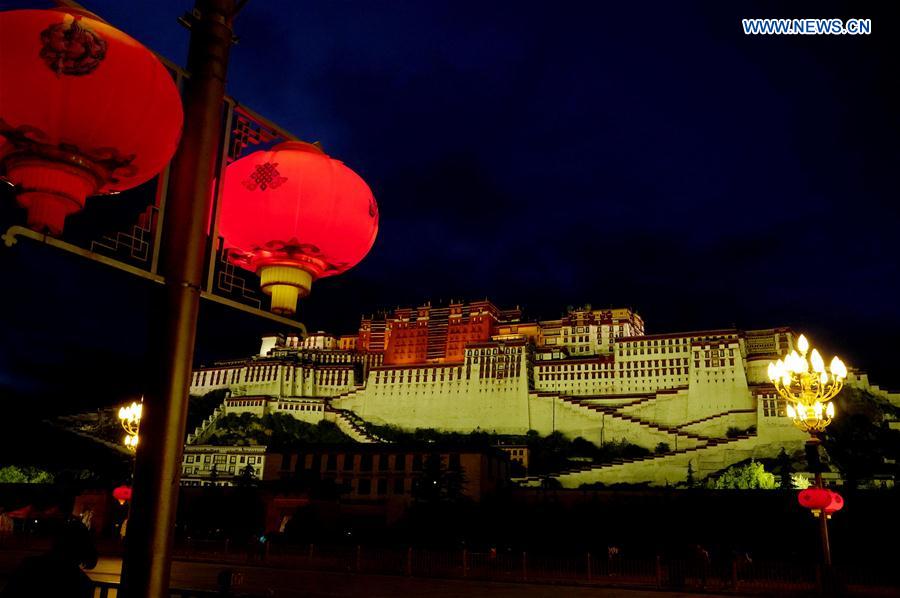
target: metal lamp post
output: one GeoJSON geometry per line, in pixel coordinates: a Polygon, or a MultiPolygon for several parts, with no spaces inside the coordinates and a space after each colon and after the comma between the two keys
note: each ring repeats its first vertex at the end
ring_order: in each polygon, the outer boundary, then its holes
{"type": "MultiPolygon", "coordinates": [[[[151,124],[157,134],[162,124],[168,124],[172,141],[168,148],[155,147],[154,157],[165,149],[167,162],[183,119],[183,133],[170,167],[161,173],[157,200],[159,222],[142,231],[154,234],[152,254],[138,259],[147,269],[113,257],[119,249],[83,247],[58,237],[66,214],[56,210],[54,218],[31,218],[35,230],[13,225],[0,238],[11,248],[19,238],[28,238],[157,283],[164,289],[155,310],[161,317],[153,329],[151,354],[154,358],[143,403],[123,408],[120,413],[128,448],[136,452],[133,492],[120,591],[121,596],[163,598],[169,595],[170,566],[200,297],[304,331],[301,322],[259,309],[260,304],[228,296],[244,287],[230,282],[227,287],[214,285],[218,266],[245,267],[239,256],[251,254],[252,247],[224,247],[219,232],[219,196],[223,197],[226,164],[249,145],[297,138],[224,96],[230,47],[235,40],[231,23],[248,0],[195,0],[194,9],[180,20],[191,30],[187,69],[168,64],[178,82],[183,82],[182,109],[165,123],[151,124]],[[220,191],[214,195],[215,177],[219,175],[220,191]],[[41,234],[46,227],[53,235],[41,234]]],[[[279,242],[292,261],[309,248],[316,254],[303,261],[305,276],[294,273],[285,279],[280,268],[257,268],[263,292],[273,295],[272,309],[279,314],[292,313],[296,304],[284,300],[285,288],[297,295],[315,278],[339,274],[362,259],[374,241],[378,222],[378,207],[368,187],[354,172],[328,167],[318,187],[294,189],[293,196],[280,198],[335,215],[336,201],[345,211],[339,220],[353,224],[343,231],[332,225],[325,234],[316,226],[317,237],[295,247],[295,234],[263,240],[279,242]]],[[[43,77],[46,93],[83,107],[85,94],[72,92],[66,85],[82,81],[100,59],[120,60],[127,52],[105,52],[107,40],[78,23],[78,19],[91,20],[92,29],[109,29],[72,0],[55,0],[58,4],[71,8],[75,16],[16,14],[9,18],[60,36],[69,53],[59,57],[57,46],[47,46],[42,35],[24,35],[3,47],[11,72],[41,73],[48,67],[56,71],[56,78],[43,77]],[[74,69],[70,78],[60,78],[59,69],[74,69]],[[87,43],[94,54],[80,56],[87,43]],[[67,62],[70,53],[79,57],[74,65],[67,62]],[[39,41],[47,47],[34,49],[39,41]],[[31,64],[38,59],[48,64],[31,64]]],[[[48,115],[39,102],[30,101],[33,86],[20,85],[3,101],[4,117],[15,108],[29,116],[13,120],[28,122],[34,105],[39,117],[48,115]]],[[[137,98],[159,106],[163,92],[141,80],[133,84],[107,78],[102,81],[108,92],[138,89],[137,98]]],[[[102,118],[95,128],[92,121],[75,132],[82,134],[107,125],[106,116],[89,103],[80,118],[52,118],[52,124],[84,124],[86,117],[102,118]]],[[[31,206],[34,193],[56,205],[62,201],[57,190],[29,186],[20,202],[31,206]]],[[[273,148],[319,154],[318,161],[331,160],[311,144],[283,143],[273,148]]],[[[267,213],[261,218],[255,196],[244,213],[256,215],[255,225],[279,221],[278,214],[267,213]]],[[[71,135],[65,130],[55,132],[66,140],[63,170],[71,175],[71,135]]],[[[149,82],[163,82],[173,98],[170,108],[177,108],[177,87],[165,76],[157,76],[149,82]]],[[[35,177],[34,167],[23,174],[21,161],[12,164],[13,175],[35,177]]],[[[40,173],[59,171],[57,151],[40,173]]],[[[287,178],[267,169],[266,175],[277,176],[278,185],[261,185],[261,191],[281,186],[287,178]]],[[[31,138],[13,135],[23,143],[22,153],[34,149],[31,138]]],[[[294,172],[282,191],[295,186],[304,173],[294,172]]],[[[142,138],[129,129],[123,132],[123,143],[142,138]]],[[[10,176],[8,162],[0,159],[0,175],[10,176]]],[[[123,97],[119,104],[134,109],[135,98],[123,97]]],[[[147,124],[128,113],[122,122],[147,124]]],[[[254,168],[274,169],[274,164],[253,164],[254,168]]],[[[97,192],[94,187],[83,190],[79,198],[97,192]]],[[[146,176],[162,172],[150,164],[146,176]]],[[[65,180],[83,181],[77,173],[65,180]]],[[[9,30],[29,30],[17,25],[9,30]]]]}
{"type": "Polygon", "coordinates": [[[136,454],[134,489],[122,576],[123,596],[162,598],[169,595],[170,567],[192,364],[204,268],[207,223],[213,195],[214,173],[222,132],[222,116],[229,51],[234,39],[232,23],[236,13],[236,0],[197,0],[188,20],[191,31],[188,60],[189,77],[183,94],[184,114],[184,132],[170,172],[170,189],[164,223],[161,269],[165,279],[163,319],[156,345],[157,368],[152,377],[142,416],[141,442],[136,454]]]}
{"type": "MultiPolygon", "coordinates": [[[[806,441],[807,458],[815,474],[815,484],[817,488],[824,488],[818,451],[822,433],[835,417],[835,408],[831,401],[842,389],[847,370],[843,362],[836,355],[827,369],[819,351],[811,347],[805,336],[801,335],[798,339],[796,348],[783,358],[768,365],[768,376],[779,395],[787,401],[787,415],[797,427],[810,435],[810,439],[806,441]]],[[[826,513],[818,512],[824,564],[827,568],[832,564],[826,513]]]]}

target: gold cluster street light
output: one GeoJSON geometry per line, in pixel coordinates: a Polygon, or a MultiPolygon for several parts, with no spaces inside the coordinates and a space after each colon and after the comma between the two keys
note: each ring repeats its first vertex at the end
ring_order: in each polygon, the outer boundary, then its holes
{"type": "MultiPolygon", "coordinates": [[[[835,355],[827,369],[824,360],[818,350],[812,349],[806,337],[802,334],[797,341],[796,348],[783,358],[769,364],[768,376],[780,396],[787,401],[787,415],[799,429],[811,434],[807,443],[807,458],[811,469],[815,474],[815,487],[819,497],[825,493],[818,450],[821,441],[820,436],[835,417],[835,407],[831,401],[841,390],[848,371],[845,364],[835,355]]],[[[831,554],[826,515],[819,517],[824,563],[827,568],[831,566],[831,554]]]]}
{"type": "Polygon", "coordinates": [[[824,408],[821,402],[815,402],[812,407],[807,407],[800,403],[795,407],[788,405],[786,410],[788,417],[792,418],[794,424],[805,431],[812,433],[821,432],[830,424],[835,414],[834,403],[829,403],[824,408]]]}
{"type": "Polygon", "coordinates": [[[118,416],[121,424],[126,433],[122,441],[128,449],[135,451],[139,440],[139,430],[142,411],[142,403],[132,402],[130,405],[121,407],[118,412],[118,416]]]}
{"type": "Polygon", "coordinates": [[[827,369],[820,353],[814,347],[810,352],[810,345],[805,336],[801,335],[798,340],[796,348],[783,358],[769,364],[768,375],[778,394],[787,401],[787,414],[799,428],[814,435],[823,431],[835,416],[834,404],[830,402],[841,390],[847,374],[847,367],[836,355],[827,369]]]}

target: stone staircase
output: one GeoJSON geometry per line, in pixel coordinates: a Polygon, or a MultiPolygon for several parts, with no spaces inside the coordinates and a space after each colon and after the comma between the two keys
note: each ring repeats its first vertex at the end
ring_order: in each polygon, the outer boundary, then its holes
{"type": "Polygon", "coordinates": [[[227,397],[223,401],[200,425],[196,427],[193,433],[187,435],[186,444],[200,444],[205,438],[206,433],[211,429],[213,425],[225,412],[226,406],[226,401],[231,397],[227,397]]]}
{"type": "Polygon", "coordinates": [[[755,455],[756,434],[720,439],[708,439],[705,444],[662,453],[633,458],[617,459],[607,463],[576,466],[548,476],[530,476],[516,481],[530,486],[546,477],[557,479],[565,487],[576,487],[586,483],[639,483],[653,478],[645,473],[648,469],[669,471],[669,482],[674,484],[685,480],[688,463],[692,464],[697,481],[704,478],[709,474],[718,471],[755,455]]]}
{"type": "Polygon", "coordinates": [[[325,420],[334,422],[342,432],[357,442],[364,443],[373,443],[386,442],[381,438],[368,432],[365,427],[365,422],[352,411],[344,409],[335,408],[330,405],[326,405],[325,410],[325,420]]]}
{"type": "Polygon", "coordinates": [[[680,429],[692,426],[696,424],[704,423],[718,418],[736,414],[749,413],[756,413],[756,409],[733,409],[701,418],[674,426],[675,429],[680,429]]]}
{"type": "Polygon", "coordinates": [[[647,400],[651,397],[645,397],[633,402],[618,406],[604,406],[588,403],[581,397],[559,395],[560,399],[569,404],[577,406],[594,413],[598,416],[602,415],[624,424],[631,424],[654,432],[659,442],[665,442],[677,447],[686,448],[703,445],[710,441],[710,438],[664,425],[654,423],[620,411],[621,409],[647,400]]]}
{"type": "Polygon", "coordinates": [[[336,409],[341,409],[350,410],[339,406],[342,404],[349,401],[356,397],[360,392],[365,390],[365,385],[358,385],[353,388],[337,395],[327,398],[328,404],[336,409]]]}

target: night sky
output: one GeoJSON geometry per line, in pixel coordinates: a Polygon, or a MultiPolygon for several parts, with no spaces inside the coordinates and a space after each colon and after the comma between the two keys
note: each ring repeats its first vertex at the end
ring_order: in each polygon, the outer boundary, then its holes
{"type": "MultiPolygon", "coordinates": [[[[769,3],[372,1],[250,1],[235,25],[241,42],[233,49],[229,80],[230,95],[308,141],[317,140],[369,181],[381,208],[381,231],[367,259],[347,275],[318,282],[300,309],[310,330],[356,331],[360,315],[399,305],[488,297],[504,308],[521,305],[529,317],[559,317],[568,305],[633,306],[645,319],[648,333],[723,327],[793,326],[889,387],[900,387],[896,343],[900,330],[898,253],[900,142],[900,16],[886,3],[791,3],[788,11],[769,3]],[[872,36],[744,36],[739,19],[745,17],[857,17],[874,19],[872,36]]],[[[34,246],[0,250],[6,316],[0,336],[0,386],[10,393],[39,394],[61,409],[108,403],[141,391],[149,315],[156,303],[140,281],[34,246]]],[[[85,5],[177,64],[186,62],[187,33],[175,21],[193,2],[85,0],[85,5]]],[[[257,334],[273,325],[204,303],[198,348],[200,360],[242,356],[257,348],[257,334]]],[[[4,9],[36,4],[3,1],[4,9]]]]}

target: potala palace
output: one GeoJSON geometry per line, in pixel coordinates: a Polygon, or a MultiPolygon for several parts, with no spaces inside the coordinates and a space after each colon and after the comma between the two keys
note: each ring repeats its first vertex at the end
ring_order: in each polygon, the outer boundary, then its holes
{"type": "MultiPolygon", "coordinates": [[[[360,443],[381,441],[366,431],[366,423],[394,425],[402,429],[431,428],[444,431],[524,434],[532,429],[543,435],[558,431],[571,438],[580,436],[596,444],[624,440],[652,449],[663,445],[667,450],[643,458],[583,466],[554,475],[565,488],[593,482],[671,484],[683,481],[689,463],[698,479],[750,458],[775,457],[783,447],[789,452],[801,449],[807,437],[793,426],[766,375],[767,364],[790,350],[795,335],[788,327],[745,331],[730,329],[646,335],[641,317],[630,309],[571,309],[559,320],[523,322],[520,310],[500,310],[488,300],[437,307],[399,308],[382,316],[363,318],[358,334],[338,337],[327,334],[264,336],[258,355],[198,369],[193,374],[191,394],[200,395],[219,388],[230,391],[221,406],[188,437],[189,449],[198,450],[224,413],[284,413],[312,424],[327,419],[360,443]],[[726,435],[730,427],[744,432],[726,435]]],[[[866,389],[897,403],[899,398],[869,384],[866,375],[852,370],[846,384],[866,389]]]]}

